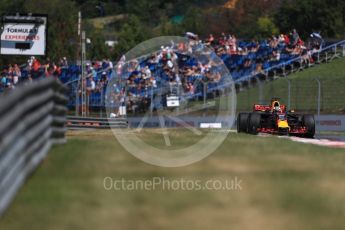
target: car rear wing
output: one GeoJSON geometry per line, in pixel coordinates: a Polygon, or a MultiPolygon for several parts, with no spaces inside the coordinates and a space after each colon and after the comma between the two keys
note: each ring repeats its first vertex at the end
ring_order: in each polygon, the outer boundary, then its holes
{"type": "Polygon", "coordinates": [[[262,112],[270,111],[271,110],[271,106],[267,105],[265,105],[255,104],[253,107],[253,111],[262,112]]]}
{"type": "MultiPolygon", "coordinates": [[[[272,106],[268,105],[266,105],[254,104],[253,109],[254,112],[265,112],[272,111],[272,106]]],[[[280,105],[280,108],[281,112],[285,113],[286,111],[286,106],[284,105],[280,105]]]]}

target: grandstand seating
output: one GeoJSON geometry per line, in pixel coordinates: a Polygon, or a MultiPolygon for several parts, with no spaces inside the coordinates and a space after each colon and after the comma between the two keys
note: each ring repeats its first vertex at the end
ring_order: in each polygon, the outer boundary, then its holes
{"type": "MultiPolygon", "coordinates": [[[[230,72],[234,81],[239,82],[247,78],[256,74],[257,65],[262,65],[262,72],[273,70],[283,64],[292,64],[293,61],[301,55],[294,55],[286,51],[286,44],[280,43],[276,48],[272,48],[267,41],[262,41],[256,52],[251,52],[251,49],[257,46],[257,43],[251,42],[240,41],[237,46],[243,50],[249,50],[246,55],[240,54],[222,54],[220,57],[230,72]],[[272,54],[279,51],[280,55],[280,60],[272,60],[272,54]],[[251,64],[245,65],[246,62],[251,64]]],[[[138,87],[138,83],[135,79],[135,85],[126,85],[127,90],[132,96],[141,97],[146,97],[150,98],[155,92],[155,90],[159,89],[168,83],[170,77],[166,76],[162,68],[162,63],[148,63],[149,57],[139,60],[139,66],[143,68],[148,65],[158,85],[155,88],[151,86],[138,87]]],[[[76,65],[69,65],[71,66],[61,68],[61,72],[59,78],[62,82],[70,88],[69,93],[69,101],[68,106],[72,108],[76,105],[77,99],[78,82],[81,72],[81,67],[76,65]]],[[[90,107],[103,107],[106,88],[106,84],[89,94],[89,101],[90,107]]],[[[99,82],[102,74],[105,70],[108,80],[117,75],[111,68],[110,70],[106,64],[96,69],[93,78],[95,82],[99,82]]],[[[177,52],[180,67],[187,66],[198,66],[197,60],[177,52]]],[[[210,80],[207,84],[208,91],[212,91],[220,89],[225,79],[230,76],[223,76],[223,78],[216,82],[210,80]]],[[[199,74],[187,77],[187,82],[193,83],[198,79],[202,80],[206,77],[199,74]]],[[[203,96],[204,93],[201,86],[196,86],[193,97],[203,96]]],[[[122,80],[124,83],[133,72],[122,73],[122,80]]],[[[21,78],[26,79],[29,74],[27,70],[23,69],[21,78]]],[[[44,69],[40,69],[36,75],[36,77],[44,76],[44,69]]]]}

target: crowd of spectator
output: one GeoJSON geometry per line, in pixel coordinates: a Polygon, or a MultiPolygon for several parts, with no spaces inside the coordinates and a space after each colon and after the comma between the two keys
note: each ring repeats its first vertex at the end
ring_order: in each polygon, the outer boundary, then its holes
{"type": "Polygon", "coordinates": [[[21,83],[35,80],[44,77],[53,76],[57,78],[61,75],[61,70],[63,67],[68,68],[68,63],[66,57],[61,58],[58,63],[52,62],[48,59],[44,64],[39,60],[33,56],[28,59],[26,63],[20,66],[17,64],[10,64],[2,69],[0,77],[1,81],[0,92],[2,92],[14,89],[21,83]]]}
{"type": "MultiPolygon", "coordinates": [[[[208,90],[215,89],[222,84],[222,80],[230,78],[229,74],[218,56],[214,55],[211,49],[206,48],[204,44],[198,41],[192,39],[187,42],[173,43],[169,46],[162,46],[160,50],[144,58],[137,60],[132,60],[127,63],[123,56],[115,68],[117,78],[124,80],[127,92],[127,100],[129,109],[138,107],[138,110],[145,109],[145,106],[140,106],[142,100],[148,102],[156,98],[158,94],[163,95],[184,95],[184,97],[195,97],[204,92],[203,89],[206,85],[208,90]]],[[[164,96],[162,100],[157,102],[154,107],[159,107],[160,104],[164,104],[164,96]]],[[[151,103],[145,103],[146,105],[151,103]]]]}
{"type": "MultiPolygon", "coordinates": [[[[218,90],[229,75],[222,64],[221,59],[235,80],[239,79],[244,76],[261,74],[267,69],[278,64],[301,56],[303,61],[309,63],[314,62],[313,55],[321,48],[322,40],[319,34],[312,34],[313,42],[306,44],[300,37],[295,29],[289,34],[283,34],[260,41],[254,40],[248,41],[238,40],[236,36],[222,33],[218,38],[211,34],[204,40],[200,40],[198,35],[189,32],[185,34],[189,41],[164,47],[149,56],[128,61],[124,55],[115,67],[109,59],[86,63],[86,80],[83,84],[86,88],[91,104],[101,104],[105,95],[105,91],[110,79],[116,78],[118,83],[114,85],[114,93],[122,96],[113,96],[117,101],[121,101],[125,93],[128,98],[128,107],[134,109],[138,107],[144,109],[148,106],[138,106],[138,103],[150,104],[153,96],[164,87],[170,93],[182,93],[193,96],[204,93],[203,88],[206,84],[208,90],[218,90]],[[210,52],[212,47],[216,55],[210,52]],[[195,55],[190,56],[191,52],[195,55]]],[[[16,87],[19,83],[34,80],[38,78],[53,76],[65,83],[73,83],[71,90],[80,92],[80,87],[77,83],[82,69],[75,65],[70,65],[65,57],[60,59],[57,63],[47,60],[43,64],[33,56],[25,64],[19,67],[17,64],[9,65],[1,71],[1,80],[0,91],[10,90],[16,87]]],[[[75,91],[70,94],[75,95],[75,91]]]]}
{"type": "Polygon", "coordinates": [[[222,33],[220,37],[216,37],[210,34],[208,38],[203,41],[199,39],[198,35],[189,32],[185,34],[189,39],[187,43],[172,44],[170,47],[163,47],[157,52],[143,60],[133,60],[126,64],[124,56],[120,61],[116,67],[117,75],[126,80],[127,94],[129,105],[128,107],[136,106],[136,101],[150,100],[156,88],[169,87],[170,93],[174,93],[173,89],[179,88],[182,93],[196,96],[203,93],[203,87],[206,82],[207,89],[218,90],[222,83],[223,78],[228,76],[222,70],[222,65],[217,61],[217,57],[221,59],[229,70],[234,80],[239,79],[244,76],[262,74],[271,67],[298,57],[302,57],[301,61],[307,63],[314,63],[313,54],[320,50],[322,43],[322,37],[306,44],[300,37],[295,29],[290,34],[275,36],[262,41],[240,41],[233,35],[222,33]],[[215,59],[204,47],[209,47],[213,49],[217,56],[215,59]],[[191,53],[197,53],[198,58],[192,58],[187,56],[191,53]]]}
{"type": "MultiPolygon", "coordinates": [[[[224,33],[217,39],[211,34],[206,40],[206,44],[213,47],[219,57],[220,56],[231,72],[234,79],[238,79],[244,76],[255,75],[263,72],[264,70],[281,63],[291,60],[298,57],[302,57],[303,62],[311,63],[314,62],[313,54],[320,50],[322,43],[322,39],[319,34],[319,39],[314,39],[307,43],[302,40],[295,29],[289,34],[283,34],[260,41],[256,40],[248,41],[239,41],[235,35],[227,35],[224,33]]],[[[312,36],[315,36],[315,32],[312,36]]]]}

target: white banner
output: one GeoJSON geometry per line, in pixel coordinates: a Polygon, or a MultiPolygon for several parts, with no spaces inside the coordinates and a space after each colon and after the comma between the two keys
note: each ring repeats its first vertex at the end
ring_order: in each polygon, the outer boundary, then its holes
{"type": "Polygon", "coordinates": [[[4,54],[11,55],[45,55],[46,47],[46,21],[47,23],[46,17],[39,17],[43,19],[44,24],[24,23],[13,23],[15,22],[6,23],[5,21],[1,36],[1,49],[0,53],[4,55],[4,54]]]}
{"type": "Polygon", "coordinates": [[[316,130],[319,131],[334,131],[345,132],[345,116],[343,115],[321,115],[319,116],[315,116],[316,122],[316,130]]]}

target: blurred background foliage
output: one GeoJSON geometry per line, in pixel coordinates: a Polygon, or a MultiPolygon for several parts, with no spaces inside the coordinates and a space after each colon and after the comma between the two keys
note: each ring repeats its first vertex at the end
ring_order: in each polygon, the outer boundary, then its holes
{"type": "MultiPolygon", "coordinates": [[[[205,37],[210,33],[217,35],[223,32],[233,34],[242,39],[259,39],[266,38],[274,34],[287,33],[296,28],[302,36],[306,37],[312,32],[320,32],[324,37],[342,39],[345,33],[345,1],[341,0],[207,0],[101,0],[66,0],[62,1],[56,0],[1,0],[0,5],[0,14],[12,14],[17,12],[26,13],[44,13],[49,15],[49,22],[47,56],[54,61],[65,56],[74,61],[78,58],[78,42],[77,31],[78,11],[82,11],[83,19],[83,27],[90,41],[87,47],[88,59],[98,59],[109,58],[116,61],[125,52],[129,50],[142,41],[156,36],[169,35],[181,36],[188,31],[199,34],[201,37],[205,37]],[[114,47],[107,46],[104,41],[118,41],[114,47]]],[[[18,62],[22,59],[15,57],[7,56],[0,58],[0,64],[10,63],[14,61],[18,62]]]]}

